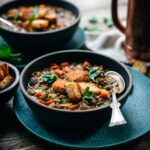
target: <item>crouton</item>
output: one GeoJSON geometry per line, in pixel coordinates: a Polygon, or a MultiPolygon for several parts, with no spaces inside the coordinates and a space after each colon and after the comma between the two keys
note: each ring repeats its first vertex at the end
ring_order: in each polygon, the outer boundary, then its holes
{"type": "Polygon", "coordinates": [[[57,21],[57,14],[53,13],[54,14],[47,14],[45,17],[45,19],[49,20],[49,23],[54,23],[54,25],[57,21]]]}
{"type": "Polygon", "coordinates": [[[100,88],[98,88],[95,84],[91,83],[81,82],[82,83],[78,83],[80,90],[83,96],[84,95],[86,94],[86,90],[84,90],[88,87],[89,87],[89,91],[93,93],[95,95],[101,94],[100,93],[100,88]]]}
{"type": "Polygon", "coordinates": [[[69,80],[77,82],[81,82],[84,81],[82,82],[86,81],[85,82],[90,80],[88,74],[88,72],[85,72],[83,69],[77,68],[73,70],[72,70],[65,74],[65,78],[68,80],[71,79],[69,80]]]}
{"type": "Polygon", "coordinates": [[[82,96],[81,95],[78,85],[76,82],[68,82],[65,84],[66,90],[66,92],[70,100],[74,101],[79,100],[80,100],[82,96]]]}
{"type": "Polygon", "coordinates": [[[27,7],[20,7],[20,10],[19,17],[24,20],[27,20],[32,16],[30,11],[29,11],[27,7]]]}
{"type": "Polygon", "coordinates": [[[8,87],[14,80],[14,79],[11,75],[7,75],[0,83],[0,90],[2,90],[8,87]]]}
{"type": "Polygon", "coordinates": [[[4,73],[2,69],[0,67],[0,81],[4,79],[5,75],[4,77],[4,73]]]}
{"type": "Polygon", "coordinates": [[[39,13],[35,15],[35,19],[40,19],[45,17],[49,11],[50,9],[47,7],[44,8],[43,7],[39,13]]]}
{"type": "Polygon", "coordinates": [[[65,85],[67,81],[66,81],[62,79],[58,78],[54,83],[53,82],[52,89],[57,92],[65,93],[66,92],[65,85]]]}
{"type": "Polygon", "coordinates": [[[8,64],[6,63],[0,63],[0,68],[4,73],[5,77],[6,76],[9,74],[8,64]]]}
{"type": "Polygon", "coordinates": [[[38,20],[33,20],[31,25],[33,25],[31,26],[35,29],[43,29],[47,28],[49,24],[48,20],[40,19],[36,19],[38,20]]]}
{"type": "Polygon", "coordinates": [[[133,68],[138,71],[144,74],[148,73],[147,72],[147,67],[146,63],[142,61],[136,60],[133,65],[132,68],[133,68]]]}

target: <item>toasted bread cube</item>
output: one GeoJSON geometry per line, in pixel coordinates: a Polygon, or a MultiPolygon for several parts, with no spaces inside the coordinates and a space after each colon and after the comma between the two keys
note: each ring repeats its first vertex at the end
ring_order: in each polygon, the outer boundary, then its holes
{"type": "Polygon", "coordinates": [[[77,68],[73,70],[72,70],[65,74],[65,78],[68,80],[71,79],[69,80],[77,82],[81,82],[84,81],[82,82],[86,81],[85,82],[90,80],[89,77],[88,72],[85,72],[83,69],[77,68]]]}
{"type": "Polygon", "coordinates": [[[4,73],[5,77],[6,76],[9,74],[8,64],[6,63],[0,63],[0,68],[4,73]]]}
{"type": "Polygon", "coordinates": [[[70,100],[77,101],[75,100],[80,100],[81,98],[81,94],[77,83],[75,82],[68,82],[65,84],[66,90],[66,92],[70,100]]]}
{"type": "Polygon", "coordinates": [[[20,10],[19,17],[24,20],[28,20],[31,16],[31,14],[30,10],[26,7],[20,7],[20,10]]]}
{"type": "Polygon", "coordinates": [[[7,75],[0,83],[0,90],[2,90],[6,88],[10,85],[11,85],[14,80],[14,79],[11,75],[7,75]]]}
{"type": "Polygon", "coordinates": [[[0,81],[4,79],[5,75],[4,77],[4,73],[2,69],[0,67],[0,81]]]}
{"type": "Polygon", "coordinates": [[[132,68],[133,68],[138,71],[144,74],[146,74],[148,69],[147,70],[147,66],[145,62],[138,60],[136,60],[133,65],[132,68]]]}
{"type": "Polygon", "coordinates": [[[58,78],[54,83],[53,82],[52,89],[57,92],[65,93],[66,92],[65,85],[67,81],[66,81],[62,79],[58,78]]]}
{"type": "Polygon", "coordinates": [[[35,29],[43,29],[47,28],[49,24],[48,20],[41,19],[37,19],[37,20],[32,21],[32,27],[35,29]]]}
{"type": "Polygon", "coordinates": [[[35,15],[35,19],[45,18],[44,17],[46,16],[50,9],[48,8],[50,7],[46,7],[42,9],[41,10],[39,13],[35,15]]]}
{"type": "Polygon", "coordinates": [[[49,20],[49,23],[54,23],[54,25],[57,21],[57,14],[55,13],[51,13],[53,14],[47,14],[45,17],[45,19],[49,20]]]}
{"type": "Polygon", "coordinates": [[[88,87],[89,87],[89,91],[93,93],[95,95],[101,94],[100,93],[100,88],[98,88],[95,84],[91,83],[81,82],[82,83],[78,83],[80,90],[83,96],[84,95],[86,94],[86,90],[84,90],[88,87]]]}

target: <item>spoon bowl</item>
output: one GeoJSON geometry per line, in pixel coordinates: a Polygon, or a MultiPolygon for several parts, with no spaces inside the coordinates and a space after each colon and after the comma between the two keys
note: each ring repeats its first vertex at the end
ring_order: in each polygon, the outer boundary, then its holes
{"type": "Polygon", "coordinates": [[[5,19],[1,17],[0,16],[0,21],[3,25],[4,23],[3,27],[6,28],[5,26],[6,26],[11,30],[17,31],[26,32],[25,30],[19,27],[17,27],[10,22],[5,19]]]}
{"type": "Polygon", "coordinates": [[[119,87],[119,91],[117,91],[115,92],[119,94],[122,93],[124,91],[125,87],[125,82],[122,76],[118,73],[114,71],[109,71],[107,72],[106,72],[105,76],[106,74],[106,76],[114,78],[117,82],[119,87]]]}
{"type": "Polygon", "coordinates": [[[123,116],[120,109],[121,104],[117,101],[116,94],[117,93],[119,94],[123,92],[125,88],[125,82],[122,76],[118,73],[114,71],[108,71],[105,75],[112,78],[116,80],[117,82],[116,81],[113,85],[112,101],[112,102],[110,106],[112,109],[112,113],[111,120],[109,126],[110,127],[121,125],[126,124],[127,122],[123,116]],[[116,86],[120,87],[119,88],[119,90],[116,90],[116,86]]]}

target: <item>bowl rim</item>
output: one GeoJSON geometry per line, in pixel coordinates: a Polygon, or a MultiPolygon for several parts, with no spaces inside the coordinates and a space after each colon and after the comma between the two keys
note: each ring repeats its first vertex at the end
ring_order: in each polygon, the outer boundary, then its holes
{"type": "Polygon", "coordinates": [[[109,108],[110,106],[110,104],[108,105],[95,108],[86,110],[76,110],[78,111],[70,110],[66,110],[57,108],[49,107],[37,102],[38,101],[34,101],[36,100],[28,94],[23,84],[23,78],[24,74],[32,64],[37,62],[46,57],[53,55],[58,54],[58,55],[62,53],[69,53],[73,52],[80,53],[80,52],[88,54],[94,54],[99,55],[106,58],[106,59],[110,59],[121,65],[121,66],[127,73],[129,77],[129,85],[125,92],[124,92],[122,96],[119,97],[118,101],[121,101],[125,99],[129,94],[132,88],[133,84],[133,79],[131,74],[127,67],[120,62],[108,56],[102,54],[96,53],[98,52],[93,52],[85,50],[62,50],[64,51],[59,51],[51,53],[46,54],[39,57],[30,62],[23,70],[21,73],[19,82],[21,90],[23,94],[29,100],[36,105],[43,107],[48,110],[56,111],[60,112],[64,113],[62,112],[75,113],[81,113],[97,111],[102,109],[109,108]]]}
{"type": "MultiPolygon", "coordinates": [[[[53,34],[58,33],[58,32],[66,30],[74,26],[79,23],[79,22],[81,18],[81,14],[80,10],[74,3],[64,0],[57,0],[60,2],[71,5],[73,7],[78,11],[78,16],[76,18],[74,23],[64,28],[52,31],[47,30],[49,31],[35,32],[20,32],[12,30],[6,29],[0,26],[0,29],[8,32],[17,34],[22,35],[31,35],[36,36],[34,35],[53,34]]],[[[5,2],[0,6],[0,10],[7,5],[11,5],[9,4],[14,3],[16,2],[21,4],[20,5],[22,4],[19,2],[22,2],[17,0],[13,0],[11,1],[5,2]]],[[[52,1],[45,1],[49,3],[52,1]]]]}
{"type": "Polygon", "coordinates": [[[6,88],[2,90],[0,90],[0,94],[3,94],[14,88],[18,83],[19,82],[19,78],[20,74],[18,69],[13,65],[5,61],[0,61],[0,63],[7,63],[9,67],[10,68],[14,71],[15,75],[16,76],[14,81],[11,85],[6,88]]]}

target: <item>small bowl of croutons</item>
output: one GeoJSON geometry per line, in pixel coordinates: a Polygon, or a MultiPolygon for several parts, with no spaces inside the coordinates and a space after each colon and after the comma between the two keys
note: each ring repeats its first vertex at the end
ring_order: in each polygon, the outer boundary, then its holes
{"type": "Polygon", "coordinates": [[[1,61],[0,62],[0,105],[5,103],[9,101],[14,95],[17,89],[19,80],[19,72],[17,68],[13,65],[9,63],[1,61]]]}

